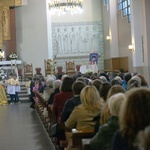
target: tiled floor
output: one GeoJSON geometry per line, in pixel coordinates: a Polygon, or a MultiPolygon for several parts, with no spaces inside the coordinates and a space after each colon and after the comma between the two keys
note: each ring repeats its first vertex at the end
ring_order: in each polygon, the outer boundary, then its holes
{"type": "Polygon", "coordinates": [[[35,110],[33,110],[30,108],[28,103],[23,103],[19,104],[9,105],[4,106],[0,106],[0,150],[55,150],[55,149],[43,126],[35,110]]]}

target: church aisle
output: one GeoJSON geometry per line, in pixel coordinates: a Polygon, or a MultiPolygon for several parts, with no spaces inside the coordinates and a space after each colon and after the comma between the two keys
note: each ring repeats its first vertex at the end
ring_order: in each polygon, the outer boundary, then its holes
{"type": "Polygon", "coordinates": [[[35,110],[30,109],[28,103],[22,103],[20,104],[8,105],[4,106],[0,106],[0,150],[53,150],[55,149],[43,126],[35,110]]]}

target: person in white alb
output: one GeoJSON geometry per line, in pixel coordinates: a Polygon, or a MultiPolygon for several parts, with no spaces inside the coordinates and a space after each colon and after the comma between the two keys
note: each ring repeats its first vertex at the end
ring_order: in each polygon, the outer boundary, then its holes
{"type": "Polygon", "coordinates": [[[18,79],[16,74],[14,75],[15,85],[15,101],[16,103],[20,103],[19,96],[18,97],[18,92],[20,92],[20,83],[18,79]]]}
{"type": "Polygon", "coordinates": [[[6,80],[7,90],[7,94],[9,94],[11,101],[10,99],[10,104],[14,104],[15,94],[15,87],[16,83],[13,77],[13,74],[11,74],[10,73],[9,78],[10,79],[6,80]]]}

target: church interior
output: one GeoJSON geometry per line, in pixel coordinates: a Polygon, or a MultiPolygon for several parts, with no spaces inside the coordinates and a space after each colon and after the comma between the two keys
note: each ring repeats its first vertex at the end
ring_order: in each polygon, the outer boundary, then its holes
{"type": "Polygon", "coordinates": [[[149,88],[150,82],[150,31],[149,27],[150,21],[150,0],[0,0],[0,118],[1,122],[0,127],[1,132],[0,137],[0,150],[96,150],[102,147],[115,150],[123,150],[122,148],[129,150],[136,146],[141,150],[147,150],[142,142],[142,138],[146,141],[146,133],[150,135],[150,129],[145,127],[150,126],[149,120],[150,110],[150,92],[149,88]],[[139,139],[138,143],[134,143],[139,139]]]}
{"type": "Polygon", "coordinates": [[[9,55],[13,52],[17,54],[17,59],[22,61],[22,65],[17,66],[24,72],[23,64],[32,64],[33,74],[36,74],[36,68],[41,68],[41,73],[45,76],[45,69],[44,60],[50,59],[55,61],[55,72],[58,72],[57,67],[62,67],[62,72],[66,73],[66,62],[74,62],[75,66],[84,65],[89,66],[89,57],[90,53],[98,53],[98,71],[115,71],[122,69],[126,72],[139,72],[145,76],[148,81],[149,79],[149,54],[148,45],[149,41],[148,34],[148,20],[146,11],[147,3],[142,1],[137,2],[126,2],[123,7],[122,1],[93,0],[88,0],[88,2],[83,1],[83,12],[79,14],[73,14],[67,13],[64,15],[58,13],[51,15],[51,11],[49,6],[49,2],[45,0],[41,2],[42,1],[12,0],[1,0],[1,10],[5,13],[1,13],[1,26],[0,45],[1,51],[5,53],[3,60],[10,60],[9,55]]]}

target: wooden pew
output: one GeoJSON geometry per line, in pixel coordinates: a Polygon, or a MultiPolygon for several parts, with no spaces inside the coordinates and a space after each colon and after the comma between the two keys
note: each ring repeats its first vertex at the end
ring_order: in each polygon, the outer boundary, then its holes
{"type": "Polygon", "coordinates": [[[91,150],[90,144],[91,138],[86,138],[88,139],[82,139],[82,150],[91,150]]]}
{"type": "Polygon", "coordinates": [[[94,136],[94,129],[80,130],[72,129],[72,144],[73,148],[79,148],[81,150],[82,148],[82,139],[86,139],[91,138],[94,136]]]}

